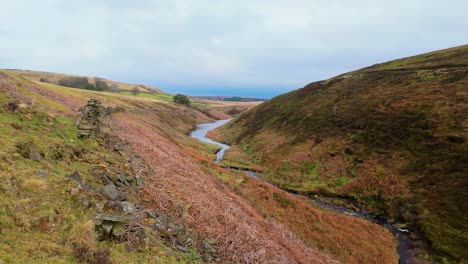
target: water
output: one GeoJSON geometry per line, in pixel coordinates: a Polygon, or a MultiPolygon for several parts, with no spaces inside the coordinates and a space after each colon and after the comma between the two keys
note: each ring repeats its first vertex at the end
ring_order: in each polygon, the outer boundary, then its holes
{"type": "MultiPolygon", "coordinates": [[[[395,236],[398,241],[397,252],[399,256],[399,263],[406,264],[412,263],[409,249],[412,242],[408,234],[408,230],[399,229],[385,221],[384,219],[378,218],[363,211],[355,212],[344,207],[331,204],[320,200],[313,196],[307,196],[311,199],[318,205],[325,208],[344,214],[365,219],[381,225],[387,228],[395,236]]],[[[206,135],[209,131],[217,128],[227,123],[230,119],[221,120],[211,123],[198,124],[195,129],[190,134],[190,136],[204,142],[214,144],[221,147],[221,149],[216,155],[215,163],[219,163],[222,159],[226,150],[230,148],[230,146],[207,138],[206,135]]],[[[256,175],[255,172],[248,170],[244,170],[249,176],[276,188],[280,189],[280,188],[270,183],[265,181],[256,175]]],[[[302,194],[291,193],[296,195],[300,195],[302,194]]]]}
{"type": "Polygon", "coordinates": [[[215,122],[209,123],[200,124],[196,125],[196,128],[190,134],[190,136],[199,140],[203,142],[214,144],[222,148],[221,149],[216,155],[217,157],[214,163],[218,163],[223,157],[226,150],[230,148],[230,146],[219,142],[214,141],[206,137],[206,135],[208,131],[213,130],[227,123],[227,122],[232,119],[228,119],[224,120],[220,120],[215,122]]]}

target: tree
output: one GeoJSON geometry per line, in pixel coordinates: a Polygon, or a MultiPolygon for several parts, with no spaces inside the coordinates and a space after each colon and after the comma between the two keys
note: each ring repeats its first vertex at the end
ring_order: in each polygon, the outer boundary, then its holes
{"type": "Polygon", "coordinates": [[[105,79],[99,78],[95,78],[95,89],[98,91],[105,91],[110,89],[109,85],[103,80],[105,79]]]}
{"type": "Polygon", "coordinates": [[[119,89],[119,85],[115,83],[114,83],[110,86],[110,90],[113,92],[117,92],[119,89]]]}
{"type": "Polygon", "coordinates": [[[47,78],[43,77],[41,77],[39,81],[39,82],[50,83],[50,82],[47,78]]]}
{"type": "Polygon", "coordinates": [[[60,79],[58,82],[59,85],[68,87],[84,89],[88,89],[90,88],[88,80],[86,77],[67,77],[60,79]]]}
{"type": "Polygon", "coordinates": [[[140,89],[138,87],[134,87],[135,88],[132,88],[131,92],[134,96],[138,96],[136,95],[140,94],[140,89]]]}
{"type": "Polygon", "coordinates": [[[191,102],[187,96],[181,94],[177,94],[173,97],[173,101],[176,103],[185,105],[190,106],[191,104],[191,102]]]}

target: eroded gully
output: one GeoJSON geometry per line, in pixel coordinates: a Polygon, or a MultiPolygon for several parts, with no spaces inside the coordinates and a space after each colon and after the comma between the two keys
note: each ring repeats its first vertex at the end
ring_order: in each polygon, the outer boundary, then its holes
{"type": "MultiPolygon", "coordinates": [[[[318,206],[332,210],[339,213],[368,220],[386,227],[396,238],[398,242],[397,251],[399,258],[399,263],[411,263],[411,255],[409,251],[411,240],[408,234],[410,231],[403,229],[399,229],[389,223],[383,219],[374,216],[365,212],[361,211],[356,212],[347,208],[324,202],[325,201],[320,200],[313,196],[306,196],[314,201],[318,206]]],[[[230,119],[226,119],[210,123],[198,124],[194,130],[190,134],[190,136],[204,142],[214,144],[222,148],[217,153],[215,163],[219,163],[222,159],[225,152],[230,146],[207,138],[206,135],[209,131],[226,124],[230,119]]],[[[249,176],[257,180],[259,180],[275,188],[280,189],[280,188],[270,183],[265,181],[259,177],[253,172],[248,170],[244,170],[249,176]]],[[[291,192],[291,194],[298,195],[303,195],[291,192]]],[[[282,189],[280,190],[287,191],[282,189]]]]}

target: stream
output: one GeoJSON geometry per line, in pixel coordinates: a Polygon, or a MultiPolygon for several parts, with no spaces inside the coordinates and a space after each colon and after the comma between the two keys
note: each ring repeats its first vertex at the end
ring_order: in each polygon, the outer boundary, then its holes
{"type": "MultiPolygon", "coordinates": [[[[347,208],[324,202],[313,196],[305,196],[304,196],[313,200],[318,206],[332,210],[339,213],[365,219],[381,225],[387,228],[396,238],[398,242],[397,251],[399,258],[399,263],[407,264],[412,263],[411,259],[411,255],[409,250],[412,242],[409,236],[409,231],[405,229],[400,229],[387,222],[386,220],[361,211],[356,212],[347,208]]],[[[230,148],[230,146],[207,138],[206,134],[210,131],[225,124],[232,119],[226,119],[210,123],[198,124],[194,130],[190,134],[190,136],[204,142],[213,144],[222,148],[217,153],[215,163],[219,163],[222,159],[226,150],[230,148]]],[[[249,176],[257,180],[259,180],[275,188],[280,189],[280,188],[270,183],[265,181],[259,177],[253,172],[248,170],[244,170],[249,176]]],[[[292,192],[288,192],[294,195],[303,195],[292,192]]],[[[280,190],[287,191],[282,189],[280,190]]]]}

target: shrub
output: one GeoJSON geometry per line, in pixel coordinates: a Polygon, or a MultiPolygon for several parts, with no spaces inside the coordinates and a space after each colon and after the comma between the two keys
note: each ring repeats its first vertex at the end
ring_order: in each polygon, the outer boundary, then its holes
{"type": "Polygon", "coordinates": [[[131,92],[134,96],[138,96],[136,95],[140,94],[140,89],[139,88],[135,86],[136,87],[132,88],[131,92]]]}
{"type": "Polygon", "coordinates": [[[173,97],[173,101],[178,104],[181,104],[189,106],[191,105],[191,101],[189,99],[186,95],[178,94],[177,94],[173,97]]]}

